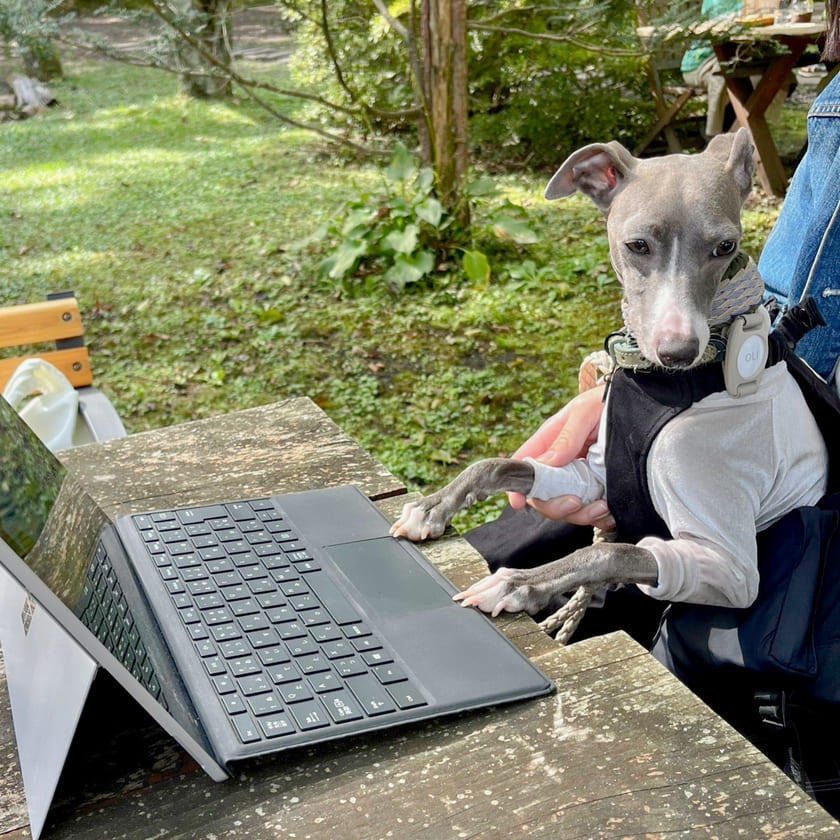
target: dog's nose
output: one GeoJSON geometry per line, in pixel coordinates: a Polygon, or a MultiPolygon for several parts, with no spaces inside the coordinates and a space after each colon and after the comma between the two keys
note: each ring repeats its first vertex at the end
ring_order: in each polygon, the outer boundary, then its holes
{"type": "Polygon", "coordinates": [[[657,354],[662,365],[666,367],[674,367],[679,368],[691,366],[699,355],[699,339],[695,337],[688,337],[684,335],[673,333],[666,333],[660,340],[657,346],[657,354]]]}

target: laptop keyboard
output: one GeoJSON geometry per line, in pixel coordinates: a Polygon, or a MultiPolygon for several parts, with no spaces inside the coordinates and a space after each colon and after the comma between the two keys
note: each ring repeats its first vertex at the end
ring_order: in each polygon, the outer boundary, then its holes
{"type": "Polygon", "coordinates": [[[240,740],[245,744],[378,716],[426,705],[426,701],[376,631],[337,586],[268,498],[222,505],[212,505],[139,515],[132,517],[159,572],[217,696],[240,740]]]}
{"type": "Polygon", "coordinates": [[[140,631],[136,625],[125,596],[104,545],[100,542],[89,565],[82,592],[80,619],[137,680],[166,708],[165,700],[161,695],[161,686],[141,638],[140,631]]]}

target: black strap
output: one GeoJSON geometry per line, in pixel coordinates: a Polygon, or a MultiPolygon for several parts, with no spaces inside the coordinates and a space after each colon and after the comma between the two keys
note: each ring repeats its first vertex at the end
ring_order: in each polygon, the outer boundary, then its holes
{"type": "Polygon", "coordinates": [[[682,371],[652,370],[640,373],[629,369],[617,369],[610,380],[605,454],[607,497],[611,511],[616,521],[618,536],[623,541],[636,542],[644,536],[670,537],[669,530],[653,506],[647,480],[647,458],[654,439],[664,425],[694,403],[708,395],[725,389],[722,364],[714,363],[682,371]]]}

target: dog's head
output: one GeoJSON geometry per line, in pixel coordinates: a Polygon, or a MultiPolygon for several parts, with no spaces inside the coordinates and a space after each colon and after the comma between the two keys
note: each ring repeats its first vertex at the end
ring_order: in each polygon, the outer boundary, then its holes
{"type": "Polygon", "coordinates": [[[550,200],[564,197],[580,190],[605,212],[612,264],[624,291],[624,318],[646,358],[664,367],[690,367],[699,361],[708,343],[710,306],[728,266],[739,250],[741,235],[740,210],[752,187],[753,149],[748,132],[741,128],[737,133],[716,136],[702,153],[691,155],[678,154],[639,160],[617,142],[587,145],[570,156],[550,180],[544,195],[550,200]]]}

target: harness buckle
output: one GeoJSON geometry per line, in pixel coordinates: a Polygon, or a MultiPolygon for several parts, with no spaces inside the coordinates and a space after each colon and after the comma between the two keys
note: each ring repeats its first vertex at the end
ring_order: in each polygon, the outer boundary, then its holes
{"type": "Polygon", "coordinates": [[[789,721],[787,703],[787,694],[784,690],[776,691],[765,691],[759,690],[754,692],[754,696],[759,716],[763,724],[771,728],[783,730],[788,729],[789,721]]]}

